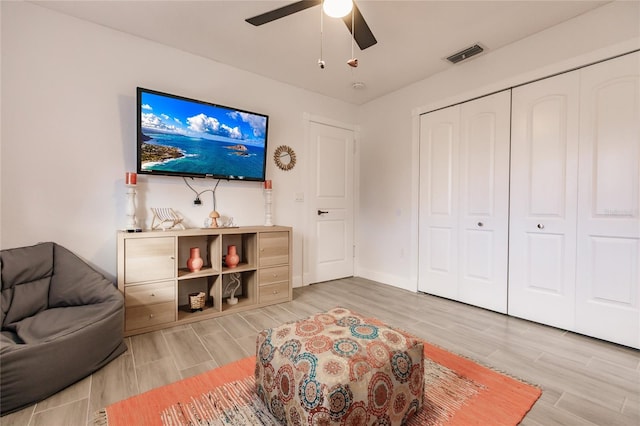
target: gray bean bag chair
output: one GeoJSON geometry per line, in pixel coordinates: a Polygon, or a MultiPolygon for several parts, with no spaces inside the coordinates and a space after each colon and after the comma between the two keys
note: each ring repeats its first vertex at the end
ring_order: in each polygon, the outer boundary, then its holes
{"type": "Polygon", "coordinates": [[[0,251],[1,279],[0,384],[0,413],[4,415],[44,399],[96,371],[126,350],[123,338],[123,297],[113,284],[68,250],[57,244],[49,242],[33,246],[0,251]]]}

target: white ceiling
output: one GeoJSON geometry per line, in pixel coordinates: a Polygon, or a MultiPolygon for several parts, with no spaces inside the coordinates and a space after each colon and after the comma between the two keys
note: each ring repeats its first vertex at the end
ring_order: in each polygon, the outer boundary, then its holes
{"type": "Polygon", "coordinates": [[[324,18],[323,57],[327,65],[323,71],[317,65],[320,54],[320,19],[321,7],[317,6],[259,27],[245,23],[245,19],[287,4],[292,1],[185,1],[35,1],[38,5],[166,45],[321,94],[355,104],[361,104],[455,66],[464,66],[464,61],[456,65],[449,64],[444,58],[476,43],[482,44],[486,53],[558,24],[609,2],[588,0],[576,1],[437,1],[359,0],[357,4],[378,41],[375,45],[361,52],[355,45],[355,57],[359,59],[359,68],[351,68],[345,62],[351,58],[352,45],[350,34],[341,19],[324,18]],[[352,86],[355,81],[365,83],[365,88],[355,90],[352,86]]]}

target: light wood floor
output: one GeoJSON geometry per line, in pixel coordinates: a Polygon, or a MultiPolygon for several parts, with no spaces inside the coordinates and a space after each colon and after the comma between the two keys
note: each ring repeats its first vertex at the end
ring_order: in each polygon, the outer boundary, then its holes
{"type": "Polygon", "coordinates": [[[0,419],[2,426],[21,425],[71,426],[87,424],[96,410],[117,401],[236,360],[254,353],[256,331],[338,306],[342,306],[379,319],[413,333],[437,345],[542,387],[543,395],[523,421],[522,425],[640,425],[640,355],[639,351],[428,295],[412,293],[359,278],[350,278],[294,289],[294,298],[292,302],[128,338],[127,343],[129,350],[98,372],[40,403],[0,419]]]}

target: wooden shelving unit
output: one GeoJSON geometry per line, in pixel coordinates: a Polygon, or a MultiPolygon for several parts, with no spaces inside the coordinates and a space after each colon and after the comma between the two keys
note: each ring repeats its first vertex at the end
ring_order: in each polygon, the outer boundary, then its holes
{"type": "Polygon", "coordinates": [[[157,330],[173,326],[292,300],[291,275],[291,249],[292,229],[288,227],[259,227],[196,229],[168,231],[150,231],[138,233],[119,232],[117,237],[118,265],[118,287],[125,297],[125,336],[133,335],[157,330]],[[240,273],[241,284],[236,293],[238,304],[227,304],[228,294],[224,294],[224,287],[233,273],[240,273]],[[198,247],[205,263],[201,270],[192,272],[185,266],[192,247],[198,247]],[[241,262],[234,268],[227,267],[223,261],[228,245],[235,245],[241,262]],[[207,300],[203,309],[192,312],[189,303],[189,294],[204,292],[207,300]]]}

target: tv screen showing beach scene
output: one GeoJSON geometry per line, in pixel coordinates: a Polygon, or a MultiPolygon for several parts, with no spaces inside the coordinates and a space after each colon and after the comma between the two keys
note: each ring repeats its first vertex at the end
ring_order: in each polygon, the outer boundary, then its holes
{"type": "Polygon", "coordinates": [[[241,180],[264,181],[265,175],[268,122],[267,115],[222,106],[147,89],[137,88],[138,137],[137,152],[138,173],[155,174],[241,180]]]}

